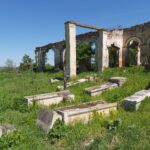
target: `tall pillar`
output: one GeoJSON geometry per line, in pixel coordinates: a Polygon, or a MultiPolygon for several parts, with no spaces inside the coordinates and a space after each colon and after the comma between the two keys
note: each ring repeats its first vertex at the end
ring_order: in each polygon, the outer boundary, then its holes
{"type": "Polygon", "coordinates": [[[45,70],[45,57],[46,53],[40,49],[40,51],[39,49],[36,53],[36,62],[38,71],[40,71],[40,72],[45,70]]]}
{"type": "Polygon", "coordinates": [[[76,32],[75,28],[76,30],[76,25],[75,25],[71,23],[66,23],[65,26],[65,30],[66,46],[66,74],[70,76],[68,77],[72,77],[76,76],[76,32]]]}
{"type": "Polygon", "coordinates": [[[107,44],[107,31],[99,30],[98,33],[99,35],[97,40],[96,49],[96,59],[97,71],[102,71],[109,66],[109,58],[107,44]]]}
{"type": "Polygon", "coordinates": [[[137,60],[137,64],[138,66],[141,65],[141,49],[139,45],[138,47],[137,60]]]}

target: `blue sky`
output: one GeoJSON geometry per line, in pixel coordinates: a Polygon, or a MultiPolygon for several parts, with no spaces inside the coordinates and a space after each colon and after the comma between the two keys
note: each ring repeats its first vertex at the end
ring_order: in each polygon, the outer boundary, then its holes
{"type": "MultiPolygon", "coordinates": [[[[47,44],[48,43],[58,41],[64,39],[64,21],[72,20],[87,24],[109,28],[115,27],[120,25],[126,27],[150,21],[150,0],[0,0],[0,66],[6,65],[5,64],[6,59],[12,59],[18,66],[24,54],[29,54],[34,59],[34,53],[35,47],[47,44]]],[[[49,52],[49,62],[52,63],[53,61],[53,54],[49,52]]],[[[77,33],[81,33],[87,30],[77,28],[77,33]]]]}

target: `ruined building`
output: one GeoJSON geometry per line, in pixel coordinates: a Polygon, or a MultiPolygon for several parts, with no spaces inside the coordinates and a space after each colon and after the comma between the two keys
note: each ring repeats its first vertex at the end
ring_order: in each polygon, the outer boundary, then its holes
{"type": "Polygon", "coordinates": [[[70,21],[65,23],[65,40],[63,41],[58,42],[54,43],[50,43],[46,45],[41,47],[37,47],[35,51],[36,57],[36,63],[39,71],[43,71],[45,68],[45,58],[46,54],[50,49],[54,51],[54,62],[56,68],[63,68],[63,61],[64,51],[65,53],[65,64],[66,72],[70,77],[75,76],[76,76],[76,43],[83,42],[90,42],[95,44],[96,46],[95,58],[96,62],[97,70],[101,71],[105,68],[109,67],[109,47],[113,46],[118,47],[119,51],[118,58],[118,65],[119,67],[128,65],[130,60],[131,61],[133,60],[129,59],[129,48],[135,48],[137,49],[137,53],[136,62],[134,65],[140,65],[144,63],[146,63],[147,58],[150,54],[150,22],[138,25],[128,28],[120,29],[108,30],[100,27],[96,27],[82,24],[75,22],[70,21]],[[94,29],[97,31],[78,35],[76,37],[76,26],[84,27],[87,28],[94,29]]]}

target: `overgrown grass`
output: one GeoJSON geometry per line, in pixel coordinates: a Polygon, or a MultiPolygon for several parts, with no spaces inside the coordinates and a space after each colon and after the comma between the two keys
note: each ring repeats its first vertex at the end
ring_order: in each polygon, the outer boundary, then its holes
{"type": "MultiPolygon", "coordinates": [[[[40,128],[36,127],[36,121],[39,111],[39,107],[34,107],[28,108],[23,98],[24,96],[43,93],[51,92],[56,91],[57,85],[63,84],[63,82],[52,84],[49,81],[50,78],[56,78],[54,77],[62,78],[63,72],[53,73],[35,73],[30,71],[22,73],[18,73],[14,71],[9,72],[7,71],[0,71],[0,123],[10,123],[14,125],[19,132],[19,136],[22,137],[17,144],[12,144],[12,149],[33,150],[38,150],[73,149],[90,149],[95,150],[100,149],[134,149],[138,150],[145,149],[150,149],[150,143],[149,145],[150,137],[150,99],[147,98],[142,104],[140,108],[137,112],[125,112],[121,106],[122,99],[126,97],[141,89],[145,89],[150,81],[150,73],[145,73],[143,67],[130,67],[128,68],[119,68],[107,69],[102,73],[94,73],[99,77],[99,81],[95,83],[89,82],[79,84],[69,88],[76,97],[74,102],[68,103],[68,102],[57,105],[49,106],[50,109],[62,106],[76,104],[86,102],[99,100],[103,99],[109,102],[118,102],[120,105],[118,113],[107,118],[103,118],[102,116],[95,115],[93,120],[86,125],[79,123],[72,126],[65,127],[65,132],[61,138],[53,143],[51,138],[44,134],[44,133],[40,128]],[[105,92],[100,96],[95,97],[91,97],[86,93],[84,92],[84,88],[99,84],[106,81],[108,79],[114,76],[120,76],[127,77],[128,81],[121,87],[105,92]],[[110,130],[106,127],[105,123],[115,119],[120,119],[122,123],[114,130],[110,130]],[[84,144],[91,140],[92,139],[95,141],[89,146],[85,147],[84,144]]],[[[92,72],[80,74],[77,78],[81,78],[93,74],[92,72]]],[[[10,141],[7,141],[8,146],[10,141]]]]}

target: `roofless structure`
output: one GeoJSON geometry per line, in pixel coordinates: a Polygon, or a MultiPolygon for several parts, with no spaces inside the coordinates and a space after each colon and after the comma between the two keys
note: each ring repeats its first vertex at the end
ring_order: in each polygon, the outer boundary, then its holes
{"type": "Polygon", "coordinates": [[[125,66],[129,63],[129,47],[133,48],[133,47],[137,48],[137,52],[136,65],[140,65],[144,62],[145,62],[147,56],[150,55],[150,22],[134,26],[129,28],[121,29],[108,30],[101,27],[97,27],[78,23],[78,22],[69,21],[65,23],[65,40],[54,43],[50,43],[44,46],[38,47],[37,47],[35,51],[36,57],[36,61],[37,67],[39,71],[43,71],[45,68],[45,57],[47,52],[51,49],[54,51],[54,64],[56,68],[58,68],[62,69],[63,67],[63,56],[65,51],[65,60],[66,72],[70,77],[75,76],[76,76],[76,43],[83,42],[90,42],[96,45],[96,53],[95,57],[97,69],[97,71],[103,71],[103,69],[109,67],[109,52],[108,47],[110,47],[113,45],[119,48],[118,67],[125,66]],[[93,32],[89,32],[84,34],[77,35],[76,37],[76,26],[93,29],[97,31],[93,32]]]}

